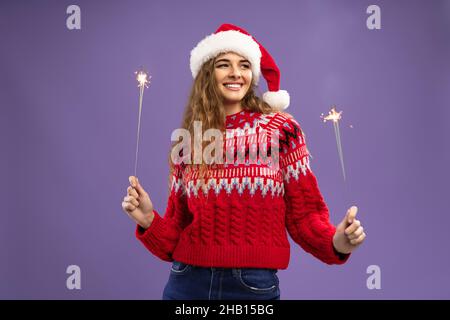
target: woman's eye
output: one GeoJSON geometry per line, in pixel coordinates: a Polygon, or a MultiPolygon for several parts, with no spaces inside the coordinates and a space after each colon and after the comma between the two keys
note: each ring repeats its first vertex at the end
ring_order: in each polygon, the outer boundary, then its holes
{"type": "Polygon", "coordinates": [[[242,65],[246,68],[250,68],[250,66],[248,65],[242,65]]]}
{"type": "Polygon", "coordinates": [[[219,68],[225,66],[226,67],[228,65],[224,64],[221,64],[223,65],[218,65],[219,68]]]}

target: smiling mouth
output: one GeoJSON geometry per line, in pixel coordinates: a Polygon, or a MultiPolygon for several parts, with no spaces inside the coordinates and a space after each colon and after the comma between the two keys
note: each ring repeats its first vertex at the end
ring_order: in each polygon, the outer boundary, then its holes
{"type": "Polygon", "coordinates": [[[228,90],[235,91],[239,91],[242,87],[244,85],[240,84],[224,84],[224,88],[225,86],[228,90]]]}

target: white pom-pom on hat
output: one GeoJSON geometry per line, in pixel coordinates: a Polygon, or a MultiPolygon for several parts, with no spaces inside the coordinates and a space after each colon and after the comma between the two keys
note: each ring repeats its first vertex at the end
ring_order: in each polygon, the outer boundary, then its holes
{"type": "Polygon", "coordinates": [[[263,100],[275,109],[279,110],[283,110],[287,108],[289,106],[290,102],[290,98],[289,93],[285,90],[280,90],[278,91],[268,91],[263,94],[263,100]]]}

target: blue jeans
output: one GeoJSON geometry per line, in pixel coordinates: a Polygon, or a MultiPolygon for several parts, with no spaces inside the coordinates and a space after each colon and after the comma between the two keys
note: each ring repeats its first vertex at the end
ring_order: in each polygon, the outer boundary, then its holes
{"type": "Polygon", "coordinates": [[[230,268],[202,267],[186,264],[178,261],[174,261],[171,267],[169,279],[163,291],[163,300],[280,300],[279,280],[277,275],[278,269],[258,268],[230,268]]]}

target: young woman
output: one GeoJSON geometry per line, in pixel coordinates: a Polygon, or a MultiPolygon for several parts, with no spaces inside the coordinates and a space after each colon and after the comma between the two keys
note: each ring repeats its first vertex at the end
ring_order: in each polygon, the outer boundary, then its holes
{"type": "MultiPolygon", "coordinates": [[[[280,72],[267,50],[246,31],[236,26],[224,24],[214,33],[203,39],[191,52],[190,67],[195,80],[184,115],[182,127],[188,131],[193,139],[186,145],[194,147],[170,153],[170,192],[164,218],[155,210],[148,195],[136,177],[132,176],[121,208],[137,223],[136,236],[150,252],[161,259],[172,263],[169,279],[164,290],[163,299],[281,299],[277,270],[287,268],[290,256],[290,245],[287,234],[306,251],[327,264],[344,264],[351,252],[365,240],[365,234],[360,223],[355,217],[357,208],[351,207],[337,228],[330,223],[328,209],[319,190],[317,181],[311,169],[304,135],[297,121],[290,115],[281,111],[289,105],[289,94],[279,88],[280,72]],[[226,160],[194,162],[196,125],[200,124],[201,136],[209,129],[220,130],[216,139],[223,142],[223,148],[214,149],[214,157],[224,151],[226,160]],[[254,92],[262,73],[270,90],[260,99],[254,92]]],[[[200,147],[205,147],[210,141],[203,141],[200,147]]]]}

